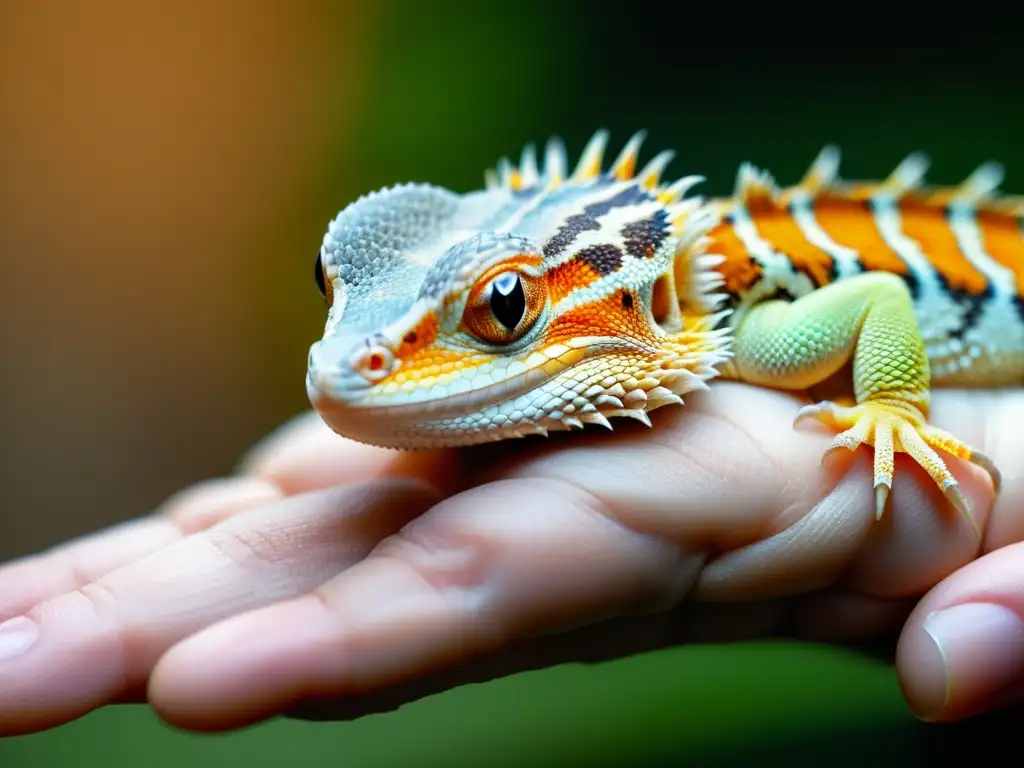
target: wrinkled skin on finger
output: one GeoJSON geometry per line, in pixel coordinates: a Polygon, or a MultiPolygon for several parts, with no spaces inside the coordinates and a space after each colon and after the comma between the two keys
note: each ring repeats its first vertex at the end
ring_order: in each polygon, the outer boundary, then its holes
{"type": "MultiPolygon", "coordinates": [[[[354,444],[332,435],[312,414],[297,419],[252,451],[234,478],[210,481],[177,495],[153,516],[0,568],[0,628],[0,734],[50,728],[111,702],[147,698],[168,722],[198,731],[235,728],[284,712],[318,718],[349,718],[388,708],[452,686],[571,660],[601,659],[692,640],[732,640],[780,634],[849,643],[903,628],[901,673],[907,700],[934,720],[984,708],[944,698],[943,715],[934,714],[935,684],[914,627],[934,612],[920,608],[979,556],[1024,538],[1021,438],[1006,420],[1024,415],[1024,395],[937,393],[933,421],[985,450],[1005,472],[1006,486],[996,501],[985,473],[958,461],[951,463],[984,533],[980,542],[918,467],[900,457],[888,512],[875,522],[870,453],[862,450],[820,466],[832,436],[823,429],[791,429],[800,398],[723,382],[710,393],[653,414],[654,429],[626,423],[610,434],[595,431],[453,451],[398,453],[354,444]]],[[[957,683],[967,698],[987,695],[985,685],[957,683]]]]}

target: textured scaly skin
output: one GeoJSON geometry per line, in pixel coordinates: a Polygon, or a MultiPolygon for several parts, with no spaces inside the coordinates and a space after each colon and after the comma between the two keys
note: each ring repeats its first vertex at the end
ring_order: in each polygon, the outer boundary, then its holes
{"type": "Polygon", "coordinates": [[[608,134],[598,131],[569,175],[561,142],[548,142],[542,170],[529,146],[517,168],[503,160],[482,191],[461,195],[428,185],[403,185],[365,196],[338,214],[324,239],[316,268],[330,308],[324,336],[311,350],[306,385],[313,405],[335,432],[361,441],[400,449],[464,445],[597,424],[611,428],[613,417],[631,417],[650,425],[647,412],[673,403],[717,376],[784,390],[806,390],[851,366],[853,402],[808,405],[797,419],[813,418],[840,430],[832,449],[874,448],[877,511],[880,516],[893,480],[893,453],[904,451],[924,467],[950,500],[973,524],[970,509],[939,453],[959,456],[988,470],[998,490],[999,472],[985,456],[927,422],[931,386],[1024,387],[1024,201],[995,195],[1002,169],[989,162],[957,188],[925,188],[921,183],[927,162],[913,154],[881,183],[846,183],[837,179],[838,151],[826,147],[798,186],[779,190],[770,176],[744,163],[732,198],[716,200],[685,196],[699,176],[664,185],[660,178],[673,154],[664,151],[636,172],[642,133],[634,135],[606,171],[602,162],[608,134]]]}

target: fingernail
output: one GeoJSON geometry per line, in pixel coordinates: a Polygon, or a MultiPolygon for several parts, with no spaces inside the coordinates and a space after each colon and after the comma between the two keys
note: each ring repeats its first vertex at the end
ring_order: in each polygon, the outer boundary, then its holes
{"type": "Polygon", "coordinates": [[[17,617],[0,624],[0,660],[12,658],[28,650],[39,637],[39,629],[35,622],[25,617],[17,617]]]}
{"type": "Polygon", "coordinates": [[[932,613],[924,620],[923,627],[937,649],[937,664],[929,664],[928,682],[916,704],[916,714],[924,721],[936,720],[952,702],[959,709],[992,698],[1024,678],[1024,622],[1016,612],[1000,605],[988,603],[967,603],[932,613]]]}

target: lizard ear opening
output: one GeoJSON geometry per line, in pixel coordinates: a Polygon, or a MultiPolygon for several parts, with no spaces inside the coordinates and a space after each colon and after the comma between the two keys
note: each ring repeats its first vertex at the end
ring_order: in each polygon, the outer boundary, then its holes
{"type": "Polygon", "coordinates": [[[665,273],[660,276],[653,286],[650,303],[652,319],[662,330],[668,333],[678,333],[682,328],[682,318],[679,306],[679,300],[675,285],[674,276],[670,273],[665,273]]]}

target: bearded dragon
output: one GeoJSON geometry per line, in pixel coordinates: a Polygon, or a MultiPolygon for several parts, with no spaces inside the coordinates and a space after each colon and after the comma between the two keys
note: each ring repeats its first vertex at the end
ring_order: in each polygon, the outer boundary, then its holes
{"type": "Polygon", "coordinates": [[[687,195],[704,178],[690,175],[668,184],[660,180],[674,153],[663,150],[637,171],[644,131],[633,136],[606,170],[603,161],[609,134],[602,129],[591,138],[570,174],[563,142],[549,139],[540,164],[533,144],[524,149],[517,167],[506,158],[486,174],[486,188],[463,195],[426,184],[403,184],[365,195],[342,210],[330,224],[316,259],[316,278],[329,307],[323,338],[310,347],[306,386],[312,405],[335,432],[361,442],[402,449],[460,446],[597,425],[610,428],[616,416],[651,424],[647,415],[720,377],[777,389],[804,391],[844,371],[852,383],[853,401],[821,401],[801,408],[796,420],[814,419],[836,430],[832,450],[872,446],[877,515],[881,517],[894,479],[894,453],[905,452],[926,470],[953,507],[976,526],[968,503],[940,454],[956,456],[984,468],[998,492],[1000,473],[987,456],[928,422],[931,386],[1002,388],[1024,385],[1024,199],[999,195],[1002,166],[987,162],[957,187],[925,187],[926,156],[912,153],[882,182],[848,182],[838,177],[839,151],[826,146],[797,185],[781,189],[767,171],[742,163],[732,196],[721,199],[687,195]]]}

